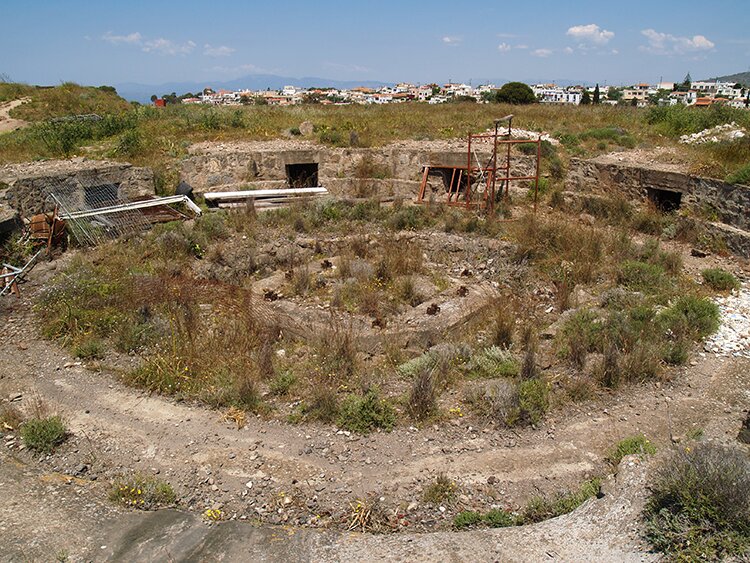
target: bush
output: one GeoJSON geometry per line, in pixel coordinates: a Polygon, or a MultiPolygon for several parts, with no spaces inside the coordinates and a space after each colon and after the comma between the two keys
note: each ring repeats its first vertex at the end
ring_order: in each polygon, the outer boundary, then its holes
{"type": "Polygon", "coordinates": [[[518,363],[511,353],[504,349],[497,346],[491,346],[474,355],[469,365],[469,374],[471,377],[484,378],[515,377],[519,374],[519,367],[518,363]]]}
{"type": "Polygon", "coordinates": [[[572,511],[589,499],[600,494],[601,488],[601,481],[597,477],[583,483],[577,491],[569,493],[559,493],[551,498],[547,498],[540,496],[532,498],[524,508],[519,519],[521,524],[527,524],[536,523],[568,513],[572,511]]]}
{"type": "Polygon", "coordinates": [[[426,486],[423,491],[423,501],[436,505],[452,501],[454,499],[457,489],[456,483],[447,477],[444,473],[440,473],[433,482],[426,486]]]}
{"type": "Polygon", "coordinates": [[[43,418],[33,418],[25,422],[21,427],[20,434],[24,443],[29,449],[44,453],[51,453],[57,445],[61,444],[65,439],[67,435],[67,429],[65,423],[59,415],[55,415],[43,418]]]}
{"type": "Polygon", "coordinates": [[[507,426],[513,426],[519,419],[520,414],[518,389],[517,385],[509,381],[502,379],[489,382],[468,393],[466,398],[479,415],[507,426]]]}
{"type": "Polygon", "coordinates": [[[461,511],[454,518],[453,525],[456,530],[460,530],[479,525],[484,520],[480,513],[473,511],[461,511]]]}
{"type": "Polygon", "coordinates": [[[150,510],[165,506],[173,505],[176,501],[176,496],[171,484],[157,478],[138,473],[130,477],[118,477],[111,486],[109,497],[111,501],[125,506],[142,510],[150,510]]]}
{"type": "Polygon", "coordinates": [[[642,434],[626,438],[617,443],[615,447],[609,452],[606,458],[612,465],[618,465],[624,456],[633,454],[646,455],[652,455],[656,453],[656,447],[642,434]]]}
{"type": "Polygon", "coordinates": [[[678,338],[702,339],[713,333],[719,328],[720,314],[718,306],[708,299],[687,295],[679,298],[668,308],[660,312],[656,319],[658,324],[678,338]]]}
{"type": "Polygon", "coordinates": [[[484,521],[489,527],[494,528],[508,527],[516,525],[516,517],[511,513],[502,509],[492,509],[485,514],[483,518],[484,521]]]}
{"type": "Polygon", "coordinates": [[[389,402],[385,399],[380,399],[376,390],[371,389],[364,396],[348,395],[341,405],[338,423],[340,427],[362,434],[366,434],[379,427],[390,432],[395,424],[395,411],[389,402]]]}
{"type": "Polygon", "coordinates": [[[750,186],[750,164],[746,164],[734,172],[730,174],[726,177],[726,182],[730,184],[739,184],[747,186],[750,186]]]}
{"type": "Polygon", "coordinates": [[[662,289],[665,283],[664,270],[661,266],[644,262],[628,260],[622,263],[617,276],[617,282],[635,291],[641,291],[647,293],[655,293],[662,289]]]}
{"type": "Polygon", "coordinates": [[[269,386],[269,390],[272,395],[279,396],[286,396],[294,384],[296,383],[297,379],[296,375],[290,371],[286,371],[276,375],[271,381],[269,386]]]}
{"type": "Polygon", "coordinates": [[[86,360],[95,359],[102,359],[104,356],[104,352],[105,348],[102,340],[95,338],[88,338],[74,346],[73,353],[75,357],[86,360]]]}
{"type": "Polygon", "coordinates": [[[693,446],[674,452],[656,473],[644,514],[646,522],[646,537],[656,549],[677,560],[715,560],[737,557],[746,557],[750,548],[750,460],[745,452],[713,444],[698,443],[693,446]]]}
{"type": "Polygon", "coordinates": [[[727,291],[739,289],[740,284],[736,277],[729,272],[720,268],[710,268],[702,271],[701,275],[705,283],[715,290],[720,291],[727,291]]]}
{"type": "Polygon", "coordinates": [[[519,403],[520,413],[523,418],[532,424],[538,424],[541,420],[549,407],[548,388],[546,382],[541,379],[530,379],[520,383],[518,390],[519,403]]]}
{"type": "Polygon", "coordinates": [[[423,363],[415,374],[408,400],[407,410],[412,417],[417,420],[424,420],[433,414],[437,408],[438,383],[436,380],[436,372],[439,367],[431,362],[429,363],[423,363]]]}

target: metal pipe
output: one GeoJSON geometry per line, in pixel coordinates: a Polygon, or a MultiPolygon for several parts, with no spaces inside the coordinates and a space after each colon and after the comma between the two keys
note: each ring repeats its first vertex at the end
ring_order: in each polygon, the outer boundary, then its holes
{"type": "Polygon", "coordinates": [[[204,193],[203,197],[207,200],[235,199],[242,198],[252,197],[256,199],[267,197],[284,197],[294,195],[320,195],[327,194],[328,190],[323,187],[312,187],[308,188],[291,188],[258,190],[249,190],[221,192],[212,192],[204,193]]]}
{"type": "Polygon", "coordinates": [[[73,220],[82,218],[116,213],[159,206],[172,204],[183,203],[197,215],[202,213],[201,209],[185,195],[179,195],[175,196],[170,196],[137,202],[132,202],[119,205],[84,211],[78,211],[70,213],[64,212],[60,214],[60,218],[64,220],[73,220]]]}

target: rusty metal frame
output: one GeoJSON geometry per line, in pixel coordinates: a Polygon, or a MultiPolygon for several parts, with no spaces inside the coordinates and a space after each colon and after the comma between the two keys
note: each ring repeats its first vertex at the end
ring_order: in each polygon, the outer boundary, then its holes
{"type": "Polygon", "coordinates": [[[425,165],[416,203],[427,204],[431,202],[426,196],[427,184],[431,169],[451,170],[451,180],[448,186],[446,199],[440,203],[451,206],[468,208],[479,208],[494,214],[497,191],[497,185],[499,181],[502,197],[507,198],[511,181],[534,180],[534,211],[537,211],[541,153],[541,135],[535,140],[512,138],[512,114],[495,121],[494,133],[468,134],[467,141],[467,166],[447,166],[425,165]],[[535,175],[525,176],[513,176],[511,172],[511,145],[536,143],[535,175]],[[472,144],[484,140],[492,140],[492,152],[488,163],[484,166],[477,160],[477,165],[473,164],[472,144]],[[480,191],[472,191],[472,184],[477,184],[484,177],[485,189],[482,197],[475,197],[480,191]],[[503,164],[498,165],[498,150],[503,150],[505,159],[503,164]],[[508,122],[507,132],[500,133],[499,124],[504,121],[508,122]],[[466,175],[466,188],[461,195],[461,181],[466,175]],[[480,176],[476,182],[472,180],[474,172],[480,176]]]}

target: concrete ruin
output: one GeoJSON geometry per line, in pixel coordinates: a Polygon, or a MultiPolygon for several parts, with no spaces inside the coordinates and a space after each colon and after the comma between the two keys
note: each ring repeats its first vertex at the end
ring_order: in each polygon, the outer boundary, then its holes
{"type": "Polygon", "coordinates": [[[74,158],[69,160],[56,160],[15,164],[0,166],[0,209],[6,212],[14,210],[26,218],[44,210],[47,203],[47,191],[50,187],[77,182],[86,186],[99,186],[112,185],[117,186],[117,196],[123,199],[131,199],[154,194],[154,174],[150,168],[136,167],[128,163],[94,160],[83,158],[74,158]]]}
{"type": "Polygon", "coordinates": [[[750,258],[750,187],[730,184],[717,179],[705,178],[655,165],[647,166],[613,162],[608,156],[589,160],[571,159],[565,186],[569,191],[602,195],[621,194],[631,201],[650,202],[663,211],[675,211],[683,207],[696,210],[705,210],[716,219],[705,223],[707,231],[722,236],[731,252],[750,258]]]}

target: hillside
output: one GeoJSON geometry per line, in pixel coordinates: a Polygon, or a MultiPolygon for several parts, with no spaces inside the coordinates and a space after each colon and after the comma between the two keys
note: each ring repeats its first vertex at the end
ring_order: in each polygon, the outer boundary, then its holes
{"type": "Polygon", "coordinates": [[[24,95],[30,97],[31,101],[16,108],[11,113],[12,117],[32,122],[45,120],[50,118],[93,113],[102,114],[123,112],[130,108],[130,104],[118,95],[113,88],[104,86],[100,87],[90,87],[68,82],[54,87],[35,87],[7,84],[0,92],[6,91],[9,95],[14,89],[24,95]]]}
{"type": "Polygon", "coordinates": [[[717,80],[723,82],[733,82],[742,84],[744,86],[750,86],[750,71],[738,73],[722,76],[720,76],[708,79],[708,81],[712,81],[717,80]]]}

